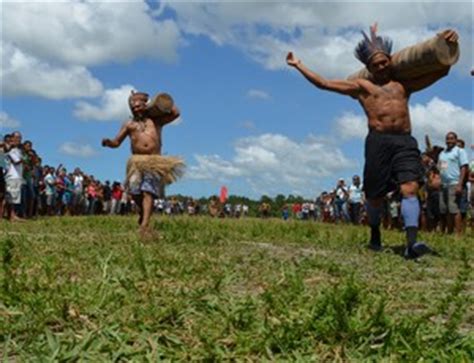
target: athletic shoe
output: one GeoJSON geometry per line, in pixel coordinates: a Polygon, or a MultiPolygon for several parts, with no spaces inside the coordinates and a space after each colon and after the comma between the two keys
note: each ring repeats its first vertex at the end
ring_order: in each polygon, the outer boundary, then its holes
{"type": "Polygon", "coordinates": [[[382,243],[376,243],[370,242],[368,246],[369,249],[376,252],[379,252],[383,250],[383,248],[381,244],[382,243]]]}
{"type": "Polygon", "coordinates": [[[411,246],[412,247],[405,250],[404,257],[407,259],[415,259],[421,257],[426,254],[434,254],[433,250],[429,247],[423,242],[417,242],[411,246]]]}

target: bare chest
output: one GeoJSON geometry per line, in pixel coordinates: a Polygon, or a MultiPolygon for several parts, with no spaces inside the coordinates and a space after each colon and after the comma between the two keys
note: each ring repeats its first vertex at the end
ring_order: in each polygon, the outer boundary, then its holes
{"type": "Polygon", "coordinates": [[[391,82],[383,86],[373,85],[366,90],[368,91],[362,101],[367,104],[376,105],[376,104],[381,105],[385,103],[399,102],[406,103],[407,101],[407,94],[404,88],[401,84],[395,82],[391,82]]]}
{"type": "Polygon", "coordinates": [[[131,137],[135,139],[149,138],[158,139],[161,133],[161,128],[152,121],[148,119],[144,121],[139,121],[133,122],[129,129],[131,137]]]}

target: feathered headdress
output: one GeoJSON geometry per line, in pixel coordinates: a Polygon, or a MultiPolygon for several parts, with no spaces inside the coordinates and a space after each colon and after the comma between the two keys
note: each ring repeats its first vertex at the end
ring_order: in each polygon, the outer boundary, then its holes
{"type": "Polygon", "coordinates": [[[392,40],[386,37],[377,36],[377,23],[370,27],[370,39],[364,31],[361,32],[364,37],[364,39],[360,41],[355,50],[355,55],[360,61],[366,65],[369,65],[370,60],[375,54],[380,53],[387,54],[385,55],[390,56],[392,48],[392,40]]]}

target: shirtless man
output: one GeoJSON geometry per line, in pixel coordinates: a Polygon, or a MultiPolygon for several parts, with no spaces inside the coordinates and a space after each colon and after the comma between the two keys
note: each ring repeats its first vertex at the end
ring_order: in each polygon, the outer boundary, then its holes
{"type": "MultiPolygon", "coordinates": [[[[129,161],[129,165],[134,156],[150,156],[151,165],[158,155],[160,160],[166,157],[160,157],[161,153],[162,141],[161,137],[163,126],[178,118],[180,114],[178,109],[174,104],[169,112],[158,117],[151,117],[147,109],[148,94],[140,92],[132,93],[129,98],[129,104],[133,117],[123,125],[115,139],[102,139],[102,146],[106,147],[115,148],[119,147],[126,137],[130,137],[131,145],[132,157],[129,161]]],[[[158,196],[160,184],[163,174],[161,170],[157,170],[152,164],[148,169],[143,171],[138,178],[127,176],[127,183],[128,191],[133,197],[139,210],[139,218],[140,232],[143,238],[150,234],[149,223],[153,206],[153,199],[158,196]]]]}
{"type": "MultiPolygon", "coordinates": [[[[403,197],[401,208],[407,239],[405,258],[416,258],[429,250],[427,246],[417,240],[417,235],[420,211],[417,193],[422,174],[420,154],[416,139],[411,136],[411,125],[408,105],[409,95],[430,85],[448,72],[448,70],[408,81],[398,81],[392,76],[391,59],[391,41],[376,35],[376,24],[371,29],[371,38],[364,35],[364,39],[356,46],[355,54],[358,59],[365,64],[371,76],[371,80],[362,79],[348,80],[328,80],[310,70],[291,52],[287,54],[287,64],[295,68],[310,82],[318,88],[350,96],[358,100],[367,116],[369,132],[365,142],[364,188],[368,204],[369,223],[371,230],[370,248],[377,251],[381,250],[380,218],[383,199],[388,192],[399,187],[403,197]]],[[[458,37],[454,30],[445,30],[442,35],[447,42],[457,43],[458,37]]]]}

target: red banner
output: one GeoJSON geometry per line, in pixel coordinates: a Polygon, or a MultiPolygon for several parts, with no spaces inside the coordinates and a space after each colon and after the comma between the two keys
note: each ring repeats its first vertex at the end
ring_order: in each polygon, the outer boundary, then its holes
{"type": "Polygon", "coordinates": [[[226,186],[222,186],[220,192],[220,201],[223,205],[225,203],[228,198],[228,190],[226,186]]]}

